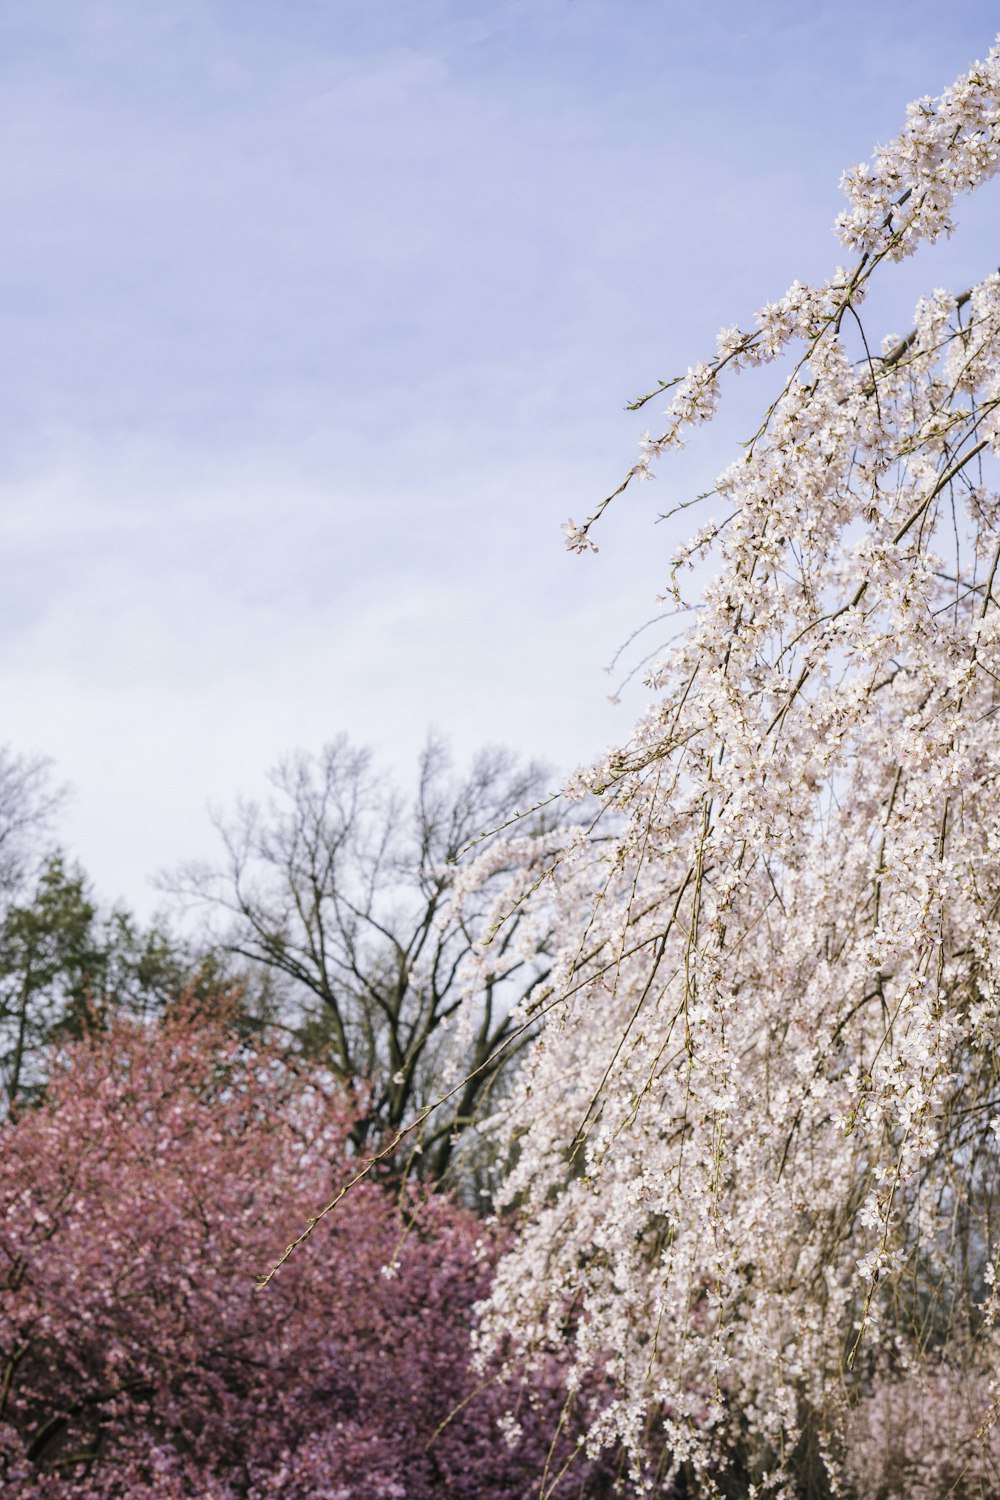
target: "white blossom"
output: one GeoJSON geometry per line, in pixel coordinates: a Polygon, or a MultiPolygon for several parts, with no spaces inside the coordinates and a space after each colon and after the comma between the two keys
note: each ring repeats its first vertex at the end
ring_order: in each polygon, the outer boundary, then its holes
{"type": "MultiPolygon", "coordinates": [[[[525,897],[560,935],[533,1046],[493,1124],[513,1163],[499,1200],[519,1207],[524,1228],[500,1268],[478,1337],[483,1352],[514,1346],[527,1359],[562,1341],[571,1307],[574,1380],[609,1370],[618,1390],[590,1439],[625,1443],[639,1485],[649,1431],[662,1449],[661,1487],[685,1464],[704,1478],[740,1442],[759,1457],[758,1493],[795,1493],[789,1465],[806,1411],[824,1413],[823,1457],[834,1486],[849,1415],[844,1393],[860,1348],[873,1368],[921,1356],[918,1310],[939,1306],[967,1324],[996,1263],[987,1230],[1000,1179],[1000,1118],[995,1111],[1000,1038],[1000,500],[992,454],[1000,452],[1000,276],[993,272],[963,294],[938,290],[919,302],[910,335],[859,338],[859,306],[877,268],[952,230],[955,198],[996,173],[1000,149],[1000,53],[996,48],[938,98],[911,105],[901,135],[846,174],[838,234],[857,262],[762,305],[749,332],[724,328],[713,360],[695,364],[673,385],[661,436],[646,436],[627,485],[714,415],[728,371],[785,358],[787,381],[745,449],[716,482],[726,513],[697,529],[675,558],[675,570],[696,562],[712,575],[690,624],[648,676],[655,699],[628,742],[573,777],[566,794],[594,812],[525,897]]],[[[584,524],[564,527],[571,550],[586,551],[607,499],[584,524]]]]}

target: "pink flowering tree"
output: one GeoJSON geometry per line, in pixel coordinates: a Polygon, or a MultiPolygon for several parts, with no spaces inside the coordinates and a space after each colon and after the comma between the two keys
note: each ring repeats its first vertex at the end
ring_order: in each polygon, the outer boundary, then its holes
{"type": "Polygon", "coordinates": [[[610,1475],[576,1453],[579,1398],[568,1398],[558,1356],[529,1388],[470,1372],[469,1337],[473,1306],[489,1288],[495,1244],[473,1215],[419,1189],[389,1192],[365,1180],[262,1293],[254,1288],[295,1225],[358,1167],[347,1146],[355,1110],[343,1092],[228,1031],[225,1016],[186,1002],[154,1026],[120,1018],[55,1058],[43,1103],[14,1113],[0,1128],[0,1490],[26,1499],[261,1500],[383,1500],[609,1493],[610,1475]]]}
{"type": "MultiPolygon", "coordinates": [[[[961,1385],[961,1453],[923,1467],[934,1493],[996,1492],[996,1275],[1000,1178],[1000,531],[1000,274],[919,301],[912,330],[878,336],[861,307],[872,284],[920,246],[952,231],[957,196],[986,184],[1000,163],[1000,49],[940,94],[911,105],[900,135],[843,178],[848,205],[836,225],[848,264],[761,307],[751,324],[723,329],[715,354],[635,405],[672,390],[666,418],[620,486],[642,478],[713,414],[730,375],[783,361],[784,380],[748,442],[701,503],[712,512],[677,555],[664,597],[692,613],[690,627],[650,670],[651,705],[629,741],[567,788],[595,817],[517,910],[544,900],[564,938],[547,982],[522,1019],[545,1023],[499,1123],[518,1156],[502,1192],[525,1213],[520,1239],[500,1265],[481,1341],[516,1339],[527,1359],[550,1348],[568,1298],[584,1310],[573,1335],[575,1376],[612,1360],[619,1393],[591,1434],[627,1444],[635,1475],[700,1496],[918,1493],[858,1460],[859,1434],[876,1432],[875,1410],[898,1415],[961,1385]]],[[[585,552],[609,500],[566,531],[570,548],[585,552]]]]}

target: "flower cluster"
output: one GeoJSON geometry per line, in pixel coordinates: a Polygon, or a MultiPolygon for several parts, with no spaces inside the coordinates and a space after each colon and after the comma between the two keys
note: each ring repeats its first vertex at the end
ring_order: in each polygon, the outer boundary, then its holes
{"type": "MultiPolygon", "coordinates": [[[[0,1166],[0,1491],[29,1500],[267,1500],[430,1500],[434,1497],[525,1497],[550,1458],[553,1478],[574,1454],[577,1403],[568,1407],[560,1360],[554,1355],[531,1388],[471,1374],[468,1351],[473,1306],[488,1290],[497,1243],[478,1220],[440,1196],[358,1183],[342,1216],[329,1222],[262,1293],[253,1286],[299,1219],[357,1167],[347,1148],[353,1108],[341,1092],[260,1046],[248,1047],[203,1012],[184,1004],[157,1027],[117,1020],[108,1032],[65,1050],[42,1105],[3,1122],[0,1166]]],[[[598,1471],[578,1457],[553,1495],[601,1483],[598,1471]]]]}
{"type": "MultiPolygon", "coordinates": [[[[723,370],[788,357],[788,378],[741,457],[715,484],[727,514],[699,531],[677,561],[710,560],[712,575],[691,625],[650,677],[658,695],[626,747],[575,779],[574,794],[595,798],[594,834],[568,850],[538,899],[557,904],[564,941],[554,957],[546,1025],[499,1123],[517,1159],[503,1191],[526,1215],[519,1243],[501,1264],[480,1342],[515,1336],[526,1358],[549,1347],[568,1299],[583,1310],[574,1338],[577,1375],[609,1363],[620,1394],[591,1431],[595,1445],[614,1435],[632,1451],[634,1483],[661,1494],[681,1474],[690,1494],[802,1494],[807,1460],[835,1486],[851,1449],[844,1387],[862,1399],[885,1361],[950,1348],[958,1329],[975,1345],[995,1242],[1000,1153],[994,1131],[1000,1072],[1000,509],[1000,277],[921,300],[908,336],[866,341],[857,310],[875,269],[950,229],[953,198],[996,172],[1000,139],[1000,49],[935,100],[911,106],[902,135],[844,180],[850,205],[838,229],[859,263],[761,308],[753,330],[724,329],[715,361],[694,366],[676,386],[662,437],[643,441],[642,465],[683,441],[686,428],[712,418],[723,370]]],[[[583,546],[607,501],[573,535],[583,546]]]]}

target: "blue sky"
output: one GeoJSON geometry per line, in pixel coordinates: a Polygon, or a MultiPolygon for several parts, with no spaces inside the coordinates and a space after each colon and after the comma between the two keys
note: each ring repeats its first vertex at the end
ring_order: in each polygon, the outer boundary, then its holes
{"type": "MultiPolygon", "coordinates": [[[[485,741],[507,743],[566,769],[626,736],[643,690],[612,709],[604,666],[629,630],[648,616],[678,534],[654,526],[655,514],[721,469],[760,395],[744,382],[719,430],[609,514],[596,558],[566,555],[558,529],[616,484],[647,421],[623,414],[624,400],[708,352],[720,324],[742,320],[794,278],[824,277],[842,256],[831,234],[841,170],[897,129],[907,99],[938,90],[992,43],[997,11],[987,4],[817,3],[639,0],[0,0],[0,179],[6,210],[0,262],[4,360],[0,369],[0,741],[48,754],[75,789],[65,835],[104,893],[149,909],[148,874],[212,847],[205,806],[259,790],[263,772],[282,752],[347,731],[405,772],[431,725],[452,737],[460,757],[485,741]]],[[[918,290],[966,283],[996,263],[997,192],[987,190],[961,209],[959,236],[897,272],[878,312],[902,329],[918,290]]]]}

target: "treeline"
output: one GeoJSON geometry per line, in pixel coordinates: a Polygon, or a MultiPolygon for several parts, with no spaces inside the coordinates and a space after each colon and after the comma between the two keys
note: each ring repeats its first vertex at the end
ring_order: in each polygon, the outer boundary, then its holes
{"type": "Polygon", "coordinates": [[[51,1043],[81,1036],[117,1015],[151,1018],[164,1012],[179,995],[224,996],[242,1032],[280,1034],[287,1052],[317,1066],[366,1104],[351,1128],[357,1150],[403,1130],[440,1098],[444,1081],[465,1080],[406,1146],[415,1175],[467,1188],[468,1163],[453,1167],[454,1152],[530,1034],[519,1021],[547,974],[547,938],[535,928],[526,949],[517,908],[506,914],[504,934],[484,962],[479,948],[491,907],[524,873],[528,844],[536,860],[548,834],[557,847],[561,822],[545,810],[529,811],[545,798],[542,772],[502,751],[483,751],[464,775],[455,774],[445,745],[431,740],[419,758],[414,795],[404,800],[371,757],[341,737],[315,757],[295,754],[271,772],[272,795],[264,804],[238,801],[232,814],[216,817],[220,854],[216,863],[194,863],[159,877],[167,916],[146,927],[125,909],[103,909],[84,871],[68,859],[52,836],[60,801],[41,763],[0,751],[0,1074],[6,1111],[34,1097],[43,1085],[51,1043]],[[470,846],[491,841],[498,855],[490,878],[455,901],[459,856],[470,846]]]}

